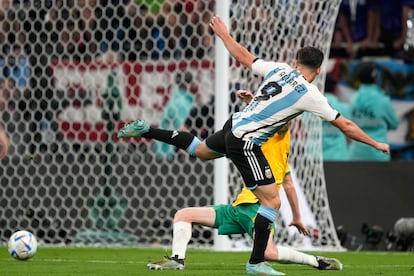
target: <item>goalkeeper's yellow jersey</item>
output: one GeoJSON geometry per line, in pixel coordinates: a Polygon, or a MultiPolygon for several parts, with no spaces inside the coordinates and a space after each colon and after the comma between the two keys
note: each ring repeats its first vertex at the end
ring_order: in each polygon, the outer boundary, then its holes
{"type": "MultiPolygon", "coordinates": [[[[288,164],[288,160],[290,144],[290,134],[289,130],[277,133],[263,144],[261,148],[270,166],[276,182],[278,191],[279,190],[283,182],[285,175],[290,174],[290,168],[288,164]]],[[[238,195],[236,199],[233,203],[234,206],[246,203],[255,203],[259,201],[254,194],[244,186],[242,190],[238,195]]]]}

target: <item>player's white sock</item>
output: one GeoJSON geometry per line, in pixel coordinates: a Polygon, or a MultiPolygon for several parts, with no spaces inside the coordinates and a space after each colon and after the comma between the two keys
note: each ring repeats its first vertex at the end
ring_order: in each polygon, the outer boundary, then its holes
{"type": "Polygon", "coordinates": [[[192,235],[192,224],[187,222],[180,221],[173,224],[173,231],[172,252],[172,256],[178,255],[179,260],[180,259],[185,259],[185,255],[187,247],[192,235]]]}
{"type": "Polygon", "coordinates": [[[297,251],[293,249],[281,246],[277,246],[278,254],[278,261],[283,262],[287,262],[301,264],[306,264],[315,267],[319,266],[318,265],[318,263],[315,256],[314,256],[297,251]]]}

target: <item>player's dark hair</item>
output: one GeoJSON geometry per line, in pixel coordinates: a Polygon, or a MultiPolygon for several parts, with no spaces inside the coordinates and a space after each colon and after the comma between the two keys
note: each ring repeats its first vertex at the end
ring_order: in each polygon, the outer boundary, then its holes
{"type": "Polygon", "coordinates": [[[323,53],[318,49],[314,47],[309,46],[301,49],[297,52],[297,59],[299,64],[309,67],[313,69],[316,69],[320,67],[323,61],[324,57],[323,53]]]}

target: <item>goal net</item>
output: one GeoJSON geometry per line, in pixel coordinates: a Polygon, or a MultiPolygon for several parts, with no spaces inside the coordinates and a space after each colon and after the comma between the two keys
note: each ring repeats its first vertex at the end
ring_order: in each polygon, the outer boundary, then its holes
{"type": "MultiPolygon", "coordinates": [[[[0,162],[0,237],[3,242],[17,229],[31,230],[43,244],[170,246],[174,213],[182,207],[211,205],[214,201],[214,163],[200,161],[173,147],[145,139],[118,140],[115,133],[126,122],[142,117],[152,125],[173,129],[186,129],[204,138],[213,132],[214,126],[214,84],[214,36],[208,28],[208,23],[220,1],[116,1],[40,1],[1,1],[0,14],[0,81],[0,121],[9,135],[11,144],[8,156],[0,162]]],[[[230,30],[234,37],[258,56],[292,63],[299,48],[307,44],[319,47],[327,56],[340,0],[259,0],[255,1],[233,1],[230,5],[230,30]]],[[[290,160],[314,234],[310,242],[314,246],[325,248],[340,248],[330,213],[321,158],[321,119],[303,114],[292,126],[292,146],[290,160]]],[[[236,63],[230,62],[230,89],[221,95],[229,95],[232,112],[244,106],[234,97],[237,89],[254,89],[258,79],[236,63]]],[[[278,243],[299,246],[307,242],[286,227],[285,215],[278,222],[278,243]]],[[[191,245],[212,247],[213,243],[213,230],[195,225],[191,245]]],[[[228,185],[230,193],[229,202],[242,187],[241,178],[231,165],[228,185]]],[[[317,80],[322,89],[324,76],[317,80]]]]}

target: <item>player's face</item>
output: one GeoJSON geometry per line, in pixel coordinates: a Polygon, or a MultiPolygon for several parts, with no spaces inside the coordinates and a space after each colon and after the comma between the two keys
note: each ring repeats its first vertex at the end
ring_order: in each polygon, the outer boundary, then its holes
{"type": "Polygon", "coordinates": [[[296,66],[297,69],[301,72],[304,77],[309,83],[313,82],[313,81],[319,74],[321,70],[321,68],[320,67],[316,69],[312,69],[308,67],[301,65],[297,63],[296,66]]]}
{"type": "Polygon", "coordinates": [[[319,74],[315,71],[311,71],[309,72],[308,73],[306,77],[305,77],[307,81],[311,83],[318,75],[319,74]]]}

